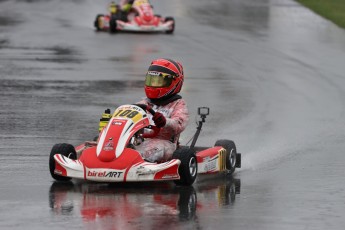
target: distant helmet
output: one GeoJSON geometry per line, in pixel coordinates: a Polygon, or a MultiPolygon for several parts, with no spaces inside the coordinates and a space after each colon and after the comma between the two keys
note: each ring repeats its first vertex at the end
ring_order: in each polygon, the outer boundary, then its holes
{"type": "Polygon", "coordinates": [[[111,2],[109,5],[109,10],[111,14],[115,14],[117,11],[117,6],[115,2],[111,2]]]}
{"type": "Polygon", "coordinates": [[[178,62],[170,59],[166,59],[160,58],[162,59],[157,59],[152,61],[149,67],[146,75],[145,86],[145,90],[146,96],[150,99],[164,99],[169,98],[174,95],[180,92],[183,84],[184,79],[183,66],[178,62]]]}

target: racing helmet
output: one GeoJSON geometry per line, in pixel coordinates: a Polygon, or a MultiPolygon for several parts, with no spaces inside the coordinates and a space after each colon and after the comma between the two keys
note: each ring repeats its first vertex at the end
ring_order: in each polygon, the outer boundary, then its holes
{"type": "Polygon", "coordinates": [[[117,6],[115,2],[113,0],[109,5],[109,10],[111,14],[115,14],[117,11],[117,6]]]}
{"type": "Polygon", "coordinates": [[[157,59],[152,61],[149,67],[146,75],[145,84],[145,90],[146,96],[150,99],[166,99],[170,97],[179,93],[182,87],[184,79],[183,67],[179,62],[169,59],[160,58],[162,59],[157,59]]]}

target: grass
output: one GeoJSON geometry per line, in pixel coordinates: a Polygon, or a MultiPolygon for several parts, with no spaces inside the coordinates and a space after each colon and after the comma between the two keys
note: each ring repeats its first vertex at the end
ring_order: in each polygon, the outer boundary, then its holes
{"type": "Polygon", "coordinates": [[[298,2],[304,5],[323,17],[333,22],[339,26],[343,28],[345,28],[345,0],[295,0],[298,2]]]}

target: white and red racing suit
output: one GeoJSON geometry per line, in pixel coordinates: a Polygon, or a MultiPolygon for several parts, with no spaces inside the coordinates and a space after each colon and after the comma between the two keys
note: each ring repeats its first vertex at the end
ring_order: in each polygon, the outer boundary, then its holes
{"type": "MultiPolygon", "coordinates": [[[[185,101],[181,98],[180,98],[165,105],[156,105],[149,102],[149,99],[144,99],[137,104],[148,104],[152,107],[154,111],[162,113],[166,119],[166,124],[160,131],[157,136],[153,138],[147,139],[136,148],[141,154],[143,158],[151,162],[164,162],[170,160],[174,151],[176,150],[177,146],[178,139],[180,134],[186,127],[188,123],[189,117],[188,109],[185,101]]],[[[152,115],[148,113],[148,115],[152,125],[155,123],[152,120],[152,115]]]]}

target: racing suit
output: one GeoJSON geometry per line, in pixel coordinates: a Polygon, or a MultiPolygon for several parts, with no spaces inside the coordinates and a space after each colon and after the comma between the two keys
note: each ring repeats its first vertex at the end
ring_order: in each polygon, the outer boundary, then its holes
{"type": "MultiPolygon", "coordinates": [[[[151,162],[156,162],[160,163],[171,159],[174,151],[176,150],[180,133],[186,128],[189,119],[189,115],[186,103],[179,95],[175,95],[173,99],[170,103],[165,104],[163,103],[159,105],[151,103],[150,99],[147,98],[137,103],[140,104],[144,104],[152,106],[153,110],[161,113],[165,116],[166,120],[166,124],[160,131],[156,137],[148,139],[144,139],[146,140],[138,146],[136,146],[137,151],[139,151],[144,159],[151,162]]],[[[152,125],[154,125],[152,120],[152,116],[149,112],[148,115],[152,125]]]]}

